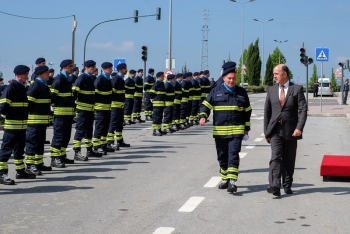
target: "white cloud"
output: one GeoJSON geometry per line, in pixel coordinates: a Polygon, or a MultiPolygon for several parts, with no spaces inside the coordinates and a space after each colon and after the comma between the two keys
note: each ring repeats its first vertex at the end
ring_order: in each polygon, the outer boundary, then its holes
{"type": "Polygon", "coordinates": [[[109,42],[103,43],[96,42],[88,43],[88,47],[93,48],[100,50],[105,50],[117,52],[123,52],[132,51],[134,48],[134,42],[130,41],[124,41],[119,44],[121,45],[114,45],[113,42],[109,42]]]}

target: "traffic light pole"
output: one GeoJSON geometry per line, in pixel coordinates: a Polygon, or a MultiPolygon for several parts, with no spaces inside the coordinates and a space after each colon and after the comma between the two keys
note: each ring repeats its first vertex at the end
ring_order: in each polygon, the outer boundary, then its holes
{"type": "MultiPolygon", "coordinates": [[[[305,64],[306,68],[306,102],[307,110],[309,110],[308,107],[308,95],[309,97],[308,90],[308,64],[305,64]]],[[[307,62],[308,59],[308,56],[305,56],[307,62]]]]}

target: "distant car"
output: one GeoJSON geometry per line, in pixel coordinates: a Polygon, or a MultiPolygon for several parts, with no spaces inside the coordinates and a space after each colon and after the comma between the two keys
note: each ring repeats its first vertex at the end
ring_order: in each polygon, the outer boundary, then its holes
{"type": "Polygon", "coordinates": [[[333,89],[331,85],[330,79],[328,78],[319,78],[318,81],[319,82],[318,95],[327,96],[333,96],[334,94],[333,89]]]}

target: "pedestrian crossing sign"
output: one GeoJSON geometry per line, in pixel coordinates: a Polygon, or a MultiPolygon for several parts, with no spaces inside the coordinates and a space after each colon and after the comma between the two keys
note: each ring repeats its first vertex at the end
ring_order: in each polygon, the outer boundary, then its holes
{"type": "Polygon", "coordinates": [[[113,70],[116,71],[117,71],[116,67],[118,67],[116,66],[122,63],[126,63],[126,59],[124,58],[115,58],[113,62],[113,70]]]}
{"type": "Polygon", "coordinates": [[[328,62],[329,60],[329,48],[316,48],[316,53],[315,58],[316,56],[316,61],[321,62],[328,62]]]}

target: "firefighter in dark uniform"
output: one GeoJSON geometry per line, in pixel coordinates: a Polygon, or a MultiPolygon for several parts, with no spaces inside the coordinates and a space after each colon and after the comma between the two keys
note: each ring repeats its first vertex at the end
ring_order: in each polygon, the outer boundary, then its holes
{"type": "Polygon", "coordinates": [[[94,112],[95,98],[95,88],[93,79],[92,75],[96,67],[96,62],[92,60],[89,60],[84,63],[85,68],[85,72],[78,77],[74,84],[72,88],[76,98],[76,106],[77,116],[75,128],[76,130],[73,143],[73,148],[75,152],[74,159],[78,161],[87,161],[89,157],[102,157],[102,154],[94,151],[93,150],[92,138],[93,134],[94,112]],[[81,152],[81,143],[82,139],[84,139],[86,149],[88,154],[84,155],[81,152]]]}
{"type": "MultiPolygon", "coordinates": [[[[212,89],[218,86],[221,86],[224,82],[222,75],[221,77],[219,77],[217,81],[213,84],[215,85],[211,85],[212,89]]],[[[229,62],[225,63],[222,67],[222,71],[226,69],[227,68],[234,66],[236,66],[236,63],[234,62],[229,62]]]]}
{"type": "Polygon", "coordinates": [[[147,77],[145,78],[144,83],[144,109],[145,111],[146,121],[152,121],[153,111],[153,104],[152,104],[150,96],[151,96],[150,91],[150,90],[155,82],[154,77],[154,69],[150,68],[148,72],[149,73],[147,77]]]}
{"type": "Polygon", "coordinates": [[[174,84],[175,96],[174,100],[173,115],[173,125],[172,129],[176,131],[180,130],[181,129],[180,126],[181,122],[180,121],[181,103],[182,97],[182,91],[181,82],[183,78],[183,75],[180,73],[176,75],[176,79],[177,78],[174,84]]]}
{"type": "Polygon", "coordinates": [[[167,79],[164,84],[165,88],[165,102],[164,113],[163,126],[164,132],[168,133],[172,133],[176,131],[177,130],[172,129],[173,110],[174,106],[175,92],[175,75],[171,74],[169,74],[166,79],[167,79]]]}
{"type": "Polygon", "coordinates": [[[134,120],[133,122],[132,119],[132,112],[134,104],[134,98],[135,90],[136,88],[134,79],[136,75],[136,71],[132,69],[132,70],[129,71],[130,76],[129,77],[125,79],[125,97],[124,116],[124,124],[127,125],[135,124],[134,120]]]}
{"type": "Polygon", "coordinates": [[[182,93],[181,103],[180,112],[180,128],[181,130],[185,130],[189,125],[186,124],[187,122],[188,101],[189,97],[189,86],[187,80],[182,78],[184,77],[186,78],[188,74],[186,72],[183,76],[178,78],[178,81],[181,81],[182,93]]]}
{"type": "Polygon", "coordinates": [[[153,106],[153,121],[152,125],[153,131],[153,136],[160,136],[165,135],[168,133],[161,130],[163,117],[163,113],[165,105],[165,95],[166,97],[164,82],[164,72],[158,72],[156,75],[157,79],[155,83],[153,85],[150,91],[150,96],[153,106]]]}
{"type": "Polygon", "coordinates": [[[71,137],[72,122],[75,115],[75,100],[74,95],[72,91],[72,85],[70,76],[73,71],[73,62],[70,58],[62,61],[60,65],[62,71],[54,79],[51,90],[52,104],[54,111],[53,133],[53,137],[50,150],[51,156],[51,167],[65,168],[65,164],[73,164],[75,160],[71,160],[67,158],[66,151],[68,145],[71,137]]]}
{"type": "Polygon", "coordinates": [[[74,67],[73,70],[73,72],[71,76],[72,80],[72,84],[76,84],[75,83],[78,78],[79,74],[79,68],[78,67],[74,67]]]}
{"type": "Polygon", "coordinates": [[[26,158],[27,170],[36,175],[42,175],[41,171],[50,171],[53,169],[44,165],[43,157],[44,153],[44,146],[46,138],[46,131],[49,124],[51,120],[51,95],[50,90],[47,83],[49,80],[49,68],[46,66],[40,66],[35,68],[35,74],[38,76],[28,89],[27,93],[28,103],[28,125],[26,135],[26,158]]]}
{"type": "Polygon", "coordinates": [[[198,119],[198,111],[200,103],[201,95],[201,87],[199,83],[199,75],[201,75],[197,72],[194,73],[194,77],[191,81],[193,88],[193,95],[192,106],[191,110],[190,121],[191,125],[198,125],[199,123],[197,119],[198,119]]]}
{"type": "Polygon", "coordinates": [[[135,90],[134,97],[133,116],[133,121],[137,123],[143,123],[146,121],[141,119],[142,98],[143,96],[143,69],[139,69],[138,72],[138,74],[135,78],[135,90]]]}
{"type": "MultiPolygon", "coordinates": [[[[111,84],[112,79],[111,74],[112,74],[113,64],[109,62],[105,62],[101,64],[102,70],[102,74],[98,76],[94,82],[95,90],[95,128],[93,138],[93,143],[94,151],[107,156],[107,152],[114,152],[117,147],[107,146],[107,135],[111,117],[112,90],[112,82],[111,84]]],[[[96,70],[92,69],[93,73],[96,70]]]]}
{"type": "MultiPolygon", "coordinates": [[[[38,58],[35,63],[37,67],[40,66],[46,66],[46,62],[45,58],[38,58]]],[[[33,83],[35,80],[37,76],[34,71],[31,76],[30,83],[33,83]]]]}
{"type": "Polygon", "coordinates": [[[17,173],[16,176],[17,179],[31,179],[36,177],[36,175],[25,172],[24,155],[23,157],[24,152],[26,133],[28,114],[28,101],[26,93],[25,84],[28,79],[29,67],[22,65],[17,65],[14,70],[16,77],[8,86],[3,93],[0,100],[0,109],[2,117],[5,118],[4,131],[0,154],[0,184],[12,185],[16,183],[8,175],[8,161],[12,153],[14,154],[14,162],[17,173]]]}
{"type": "Polygon", "coordinates": [[[120,63],[117,67],[118,74],[112,78],[112,84],[113,91],[112,96],[112,110],[108,132],[108,143],[111,147],[115,147],[115,137],[117,141],[117,148],[122,147],[130,147],[130,144],[125,144],[122,133],[123,129],[124,117],[125,93],[125,84],[124,77],[127,73],[127,65],[124,63],[120,63]]]}
{"type": "Polygon", "coordinates": [[[206,120],[209,116],[211,110],[213,110],[213,136],[216,144],[217,156],[220,166],[220,171],[222,180],[219,185],[219,189],[227,189],[228,192],[236,192],[237,188],[236,183],[238,178],[240,157],[239,157],[243,136],[250,131],[250,118],[252,110],[248,96],[245,89],[236,85],[236,66],[229,67],[229,66],[224,69],[222,76],[225,83],[213,89],[201,106],[200,121],[201,126],[205,125],[206,120]]]}
{"type": "Polygon", "coordinates": [[[49,90],[50,89],[51,89],[54,77],[55,70],[53,69],[49,69],[49,80],[47,82],[49,90]]]}
{"type": "Polygon", "coordinates": [[[193,126],[193,123],[190,118],[191,116],[192,109],[192,105],[194,94],[194,88],[192,83],[193,75],[190,71],[189,73],[187,73],[186,81],[187,81],[189,89],[189,94],[187,110],[186,123],[187,127],[189,127],[193,126]]]}

